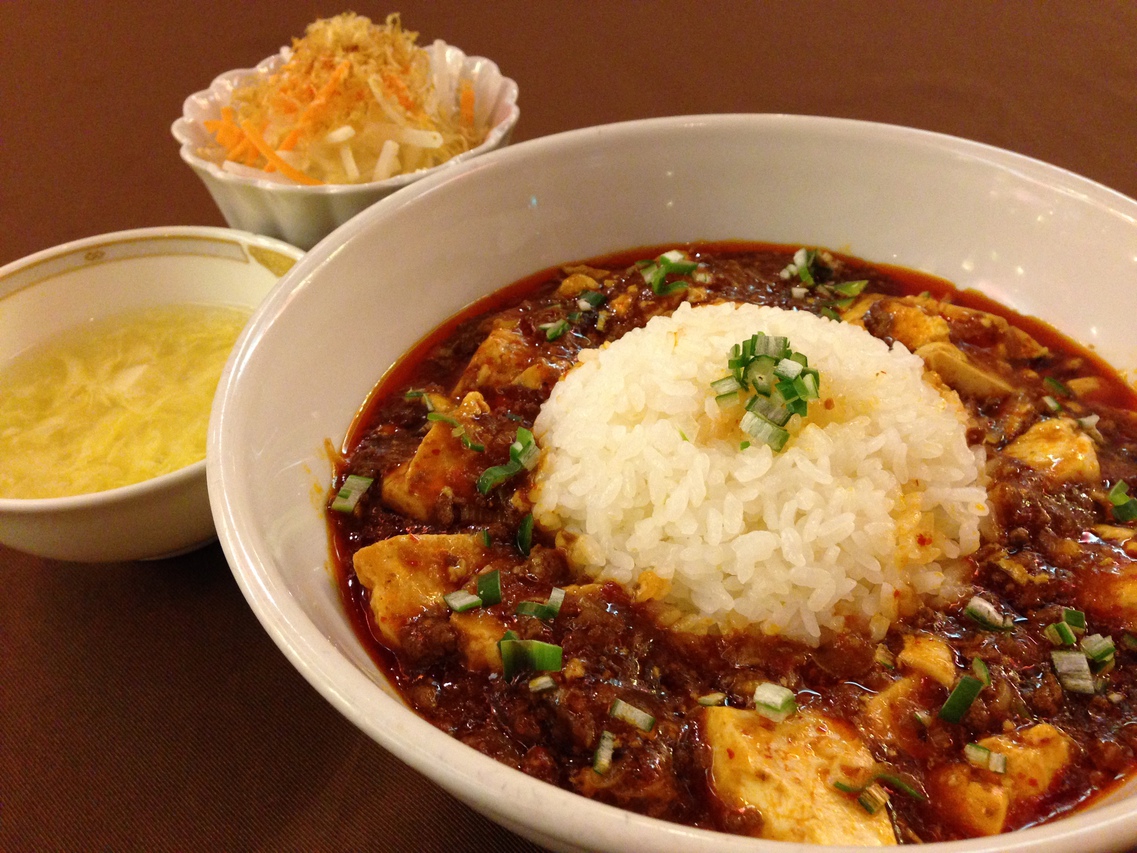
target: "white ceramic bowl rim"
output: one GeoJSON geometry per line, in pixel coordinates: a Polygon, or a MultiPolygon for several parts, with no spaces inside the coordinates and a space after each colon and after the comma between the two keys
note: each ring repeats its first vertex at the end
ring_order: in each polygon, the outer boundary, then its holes
{"type": "MultiPolygon", "coordinates": [[[[519,117],[518,86],[515,81],[502,75],[496,63],[484,57],[462,55],[471,66],[500,78],[498,100],[509,106],[505,114],[487,130],[485,138],[476,146],[434,167],[377,181],[347,184],[302,185],[252,177],[227,171],[215,162],[198,156],[189,127],[197,122],[201,104],[220,100],[245,80],[273,70],[283,62],[279,53],[262,60],[256,67],[227,71],[214,78],[209,88],[190,95],[183,103],[183,115],[172,123],[171,132],[180,145],[180,156],[188,165],[205,170],[218,179],[283,194],[309,195],[344,194],[394,190],[407,186],[440,169],[452,168],[497,147],[503,136],[511,132],[519,117]]],[[[461,52],[452,45],[446,45],[449,51],[461,52]]]]}
{"type": "MultiPolygon", "coordinates": [[[[194,238],[231,240],[236,239],[290,256],[297,255],[298,249],[277,239],[226,228],[209,226],[158,226],[112,232],[79,239],[45,249],[0,267],[0,281],[12,274],[64,255],[116,242],[162,238],[179,239],[194,238]]],[[[205,458],[168,473],[112,489],[54,498],[17,499],[0,497],[0,513],[35,515],[41,513],[82,509],[107,502],[140,496],[201,477],[206,467],[205,458]]]]}
{"type": "MultiPolygon", "coordinates": [[[[243,489],[237,474],[227,468],[226,457],[239,451],[226,446],[225,427],[240,365],[247,362],[294,292],[298,290],[349,241],[379,221],[471,172],[497,164],[586,146],[612,138],[678,134],[707,125],[750,133],[764,127],[796,126],[811,132],[903,143],[986,164],[1070,194],[1137,224],[1137,202],[1067,170],[989,145],[911,128],[846,119],[774,114],[739,114],[656,118],[581,129],[528,141],[488,154],[461,167],[435,173],[380,202],[321,242],[281,280],[246,328],[220,387],[211,428],[207,467],[217,529],[224,550],[239,585],[261,623],[296,668],[332,705],[388,750],[516,832],[535,831],[585,849],[610,845],[612,827],[618,827],[624,839],[638,838],[658,851],[817,852],[817,846],[764,841],[672,824],[608,806],[536,780],[454,740],[386,694],[345,659],[329,639],[320,633],[273,567],[270,553],[258,535],[246,537],[238,533],[243,510],[227,498],[243,489]],[[387,712],[381,726],[375,709],[387,712]],[[365,713],[361,698],[371,704],[365,713]]],[[[999,836],[927,845],[928,851],[947,853],[1006,851],[1013,853],[1088,849],[1113,834],[1135,834],[1133,802],[1117,802],[1084,811],[1051,823],[999,836]]],[[[827,849],[852,853],[864,848],[833,847],[827,849]]]]}

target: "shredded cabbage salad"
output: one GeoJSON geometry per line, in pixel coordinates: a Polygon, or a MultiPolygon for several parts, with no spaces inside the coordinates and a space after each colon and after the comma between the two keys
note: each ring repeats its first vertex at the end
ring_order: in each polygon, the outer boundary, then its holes
{"type": "Polygon", "coordinates": [[[276,72],[261,74],[234,91],[231,103],[222,108],[220,119],[203,122],[217,143],[200,152],[233,173],[305,185],[366,183],[435,166],[480,144],[487,130],[476,121],[474,85],[466,78],[455,84],[446,68],[432,68],[430,52],[416,45],[417,33],[402,29],[399,14],[390,14],[382,26],[352,12],[310,23],[304,36],[282,51],[285,62],[276,72]]]}

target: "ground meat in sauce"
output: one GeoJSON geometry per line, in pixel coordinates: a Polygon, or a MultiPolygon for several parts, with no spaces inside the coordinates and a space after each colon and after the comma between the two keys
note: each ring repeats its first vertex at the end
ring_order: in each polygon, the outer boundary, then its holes
{"type": "Polygon", "coordinates": [[[657,295],[634,264],[673,246],[601,259],[535,276],[438,332],[391,372],[358,423],[336,481],[356,473],[376,480],[353,513],[329,513],[336,538],[344,599],[360,634],[412,707],[441,729],[506,764],[591,798],[668,820],[743,834],[768,835],[770,814],[729,802],[715,789],[700,697],[721,693],[726,707],[752,708],[754,687],[769,680],[794,690],[800,714],[819,713],[860,733],[876,767],[928,796],[910,796],[893,786],[888,808],[900,842],[944,840],[1034,824],[1078,806],[1133,770],[1137,733],[1133,669],[1137,668],[1137,572],[1132,525],[1113,518],[1107,492],[1122,479],[1137,484],[1137,415],[1133,394],[1115,374],[1050,330],[932,278],[822,251],[810,263],[813,283],[782,274],[795,254],[791,248],[754,245],[684,246],[700,265],[696,273],[669,277],[684,287],[657,295]],[[515,543],[526,509],[524,472],[483,496],[471,484],[486,467],[507,464],[518,427],[529,428],[552,386],[583,350],[614,339],[685,302],[733,300],[839,316],[918,353],[965,404],[971,441],[987,448],[992,512],[980,550],[972,556],[974,591],[1015,619],[1009,630],[984,630],[955,605],[943,613],[925,607],[877,645],[858,635],[842,635],[817,651],[773,638],[690,634],[661,627],[658,608],[616,585],[577,580],[555,542],[539,540],[525,557],[515,543]],[[364,546],[406,535],[456,534],[489,546],[455,583],[473,591],[475,574],[495,568],[502,574],[502,602],[461,623],[436,599],[384,634],[351,559],[364,546]],[[1114,638],[1116,659],[1097,674],[1095,695],[1070,693],[1055,674],[1045,627],[1062,619],[1065,607],[1085,611],[1089,632],[1114,638]],[[484,450],[459,457],[447,484],[428,500],[405,468],[433,425],[431,394],[441,407],[482,404],[454,422],[484,450]],[[506,632],[561,646],[564,661],[551,690],[530,690],[528,672],[506,680],[492,666],[494,642],[506,632]],[[982,741],[1015,755],[1048,756],[1045,796],[1007,795],[997,774],[966,764],[962,748],[982,741]],[[931,676],[914,651],[921,636],[946,644],[957,682],[980,659],[991,679],[957,724],[937,716],[953,685],[931,676]],[[1058,420],[1071,426],[1062,436],[1088,442],[1093,458],[1059,471],[1042,464],[1058,420]],[[518,602],[546,600],[555,586],[569,589],[558,616],[547,620],[514,614],[518,602]],[[998,826],[969,811],[969,794],[992,791],[1010,802],[998,826]],[[650,733],[608,715],[614,699],[631,703],[656,719],[650,733]],[[617,739],[611,766],[604,774],[592,769],[598,741],[605,729],[617,739]],[[866,281],[853,297],[833,286],[866,281]],[[496,372],[508,361],[512,379],[504,383],[496,372]]]}

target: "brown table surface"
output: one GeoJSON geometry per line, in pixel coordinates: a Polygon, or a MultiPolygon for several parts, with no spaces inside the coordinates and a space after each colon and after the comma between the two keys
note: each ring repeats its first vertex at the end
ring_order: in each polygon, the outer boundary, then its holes
{"type": "MultiPolygon", "coordinates": [[[[0,548],[0,850],[320,849],[521,851],[537,849],[479,816],[401,764],[346,722],[292,669],[249,611],[217,546],[159,563],[86,566],[49,562],[0,548]]],[[[405,26],[494,59],[521,87],[518,141],[582,126],[658,115],[723,112],[782,112],[850,117],[907,125],[967,137],[1041,158],[1137,197],[1137,4],[1130,2],[520,2],[407,2],[400,4],[405,26]]],[[[127,228],[176,224],[225,224],[202,185],[180,159],[168,129],[184,99],[224,70],[254,65],[317,18],[344,7],[300,0],[271,2],[20,2],[0,2],[0,265],[66,240],[127,228]]],[[[367,3],[355,10],[379,19],[390,9],[367,3]]]]}

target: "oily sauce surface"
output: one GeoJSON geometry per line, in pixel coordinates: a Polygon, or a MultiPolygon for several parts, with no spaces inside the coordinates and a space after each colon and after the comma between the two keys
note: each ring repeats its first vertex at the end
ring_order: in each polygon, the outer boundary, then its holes
{"type": "MultiPolygon", "coordinates": [[[[349,437],[335,486],[353,473],[375,480],[352,512],[329,512],[343,600],[361,638],[413,708],[436,726],[488,755],[545,781],[633,811],[691,825],[766,836],[764,816],[715,787],[714,754],[698,698],[720,693],[727,707],[750,709],[755,685],[770,680],[794,691],[799,710],[814,711],[859,733],[883,774],[903,780],[914,794],[892,786],[887,807],[900,843],[951,839],[1029,826],[1078,807],[1132,773],[1137,745],[1137,652],[1137,571],[1131,523],[1117,520],[1107,493],[1122,480],[1137,484],[1137,402],[1131,389],[1101,361],[1048,327],[931,276],[821,252],[812,267],[813,286],[782,275],[797,247],[732,243],[682,246],[701,274],[669,276],[685,286],[670,293],[654,293],[635,264],[677,247],[651,247],[536,274],[476,304],[428,336],[382,379],[349,437]],[[741,301],[842,316],[888,342],[900,341],[917,351],[926,319],[944,324],[969,374],[947,365],[940,379],[957,391],[969,415],[969,441],[988,450],[990,518],[980,550],[969,558],[970,589],[1015,620],[1009,630],[989,630],[964,613],[966,598],[941,611],[924,608],[890,630],[881,643],[855,632],[828,638],[818,650],[774,638],[674,631],[660,625],[660,608],[613,583],[582,585],[554,540],[536,531],[528,556],[517,545],[530,475],[523,474],[482,495],[467,482],[487,467],[505,464],[518,427],[530,427],[550,389],[582,350],[615,339],[683,302],[741,301]],[[456,615],[436,596],[426,595],[402,614],[377,618],[351,559],[367,545],[409,536],[440,545],[443,570],[454,561],[446,535],[477,543],[479,567],[501,572],[501,603],[456,615]],[[475,386],[486,402],[466,435],[484,448],[440,463],[438,495],[423,505],[400,498],[392,489],[434,425],[424,395],[449,412],[475,386]],[[1114,640],[1115,659],[1098,672],[1093,694],[1065,690],[1054,669],[1046,627],[1062,620],[1066,607],[1084,612],[1088,631],[1114,640]],[[1047,421],[1071,422],[1073,432],[1092,437],[1099,475],[1065,479],[1006,453],[1015,440],[1047,421]],[[907,660],[913,639],[929,636],[944,642],[960,676],[982,660],[990,679],[957,723],[937,716],[952,690],[907,660]],[[552,689],[531,690],[532,671],[505,678],[486,651],[504,632],[561,646],[564,663],[552,689]],[[1045,756],[1050,730],[1057,730],[1064,755],[1027,779],[976,766],[963,758],[967,744],[1005,742],[1010,755],[1045,756]],[[517,615],[518,603],[547,600],[555,587],[571,590],[554,619],[517,615]],[[656,718],[649,733],[609,715],[617,698],[656,718]],[[601,731],[611,731],[618,742],[610,768],[600,774],[593,767],[601,731]],[[606,297],[598,307],[585,306],[569,279],[587,275],[606,297]],[[485,360],[486,342],[504,327],[522,343],[485,360]],[[1002,819],[975,813],[977,791],[1002,799],[1002,819]],[[853,299],[832,289],[832,284],[867,281],[853,299]],[[480,645],[470,639],[483,629],[494,633],[480,645]]],[[[408,557],[399,572],[428,570],[408,557]]]]}

